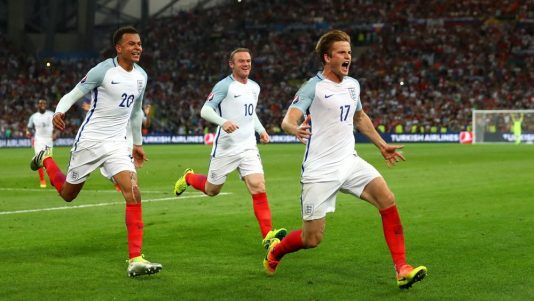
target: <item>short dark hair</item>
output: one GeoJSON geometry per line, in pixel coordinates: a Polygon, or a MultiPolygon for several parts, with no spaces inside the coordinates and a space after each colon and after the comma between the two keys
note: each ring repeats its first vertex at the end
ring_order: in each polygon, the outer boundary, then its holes
{"type": "Polygon", "coordinates": [[[112,40],[114,46],[118,44],[122,38],[123,35],[126,34],[139,34],[139,32],[132,26],[123,26],[125,27],[121,27],[114,32],[112,40]]]}
{"type": "Polygon", "coordinates": [[[349,35],[345,32],[340,30],[332,30],[322,35],[319,40],[316,46],[315,51],[318,56],[323,64],[325,64],[324,53],[332,57],[332,45],[336,42],[340,41],[347,42],[350,44],[351,40],[349,35]]]}
{"type": "Polygon", "coordinates": [[[229,61],[232,62],[233,62],[234,55],[239,52],[248,52],[251,56],[251,53],[249,49],[247,48],[237,48],[231,52],[229,57],[229,61]]]}

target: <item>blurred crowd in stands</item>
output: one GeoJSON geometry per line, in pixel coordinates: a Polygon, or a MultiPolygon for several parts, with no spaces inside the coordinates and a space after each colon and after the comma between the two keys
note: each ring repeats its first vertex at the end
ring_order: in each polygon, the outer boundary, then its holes
{"type": "MultiPolygon", "coordinates": [[[[518,0],[448,0],[386,1],[356,0],[347,1],[247,0],[239,2],[228,1],[223,5],[208,9],[180,12],[176,16],[152,20],[142,32],[144,51],[140,64],[150,76],[144,100],[152,106],[152,125],[145,133],[201,134],[215,128],[199,117],[200,109],[214,84],[230,73],[227,62],[229,53],[236,47],[248,47],[253,53],[253,70],[251,77],[261,85],[258,116],[271,134],[280,133],[280,125],[284,112],[301,84],[320,70],[321,64],[313,51],[319,36],[327,30],[335,28],[347,31],[353,39],[353,60],[350,74],[361,82],[361,101],[380,132],[423,133],[470,130],[472,109],[534,109],[534,6],[518,0]]],[[[104,58],[55,61],[47,68],[43,61],[12,47],[5,36],[0,34],[0,43],[5,46],[0,49],[0,136],[23,137],[27,119],[36,109],[36,100],[40,97],[48,98],[53,110],[62,95],[70,91],[92,66],[104,58]]],[[[73,136],[86,113],[80,104],[67,113],[69,127],[63,136],[73,136]]]]}

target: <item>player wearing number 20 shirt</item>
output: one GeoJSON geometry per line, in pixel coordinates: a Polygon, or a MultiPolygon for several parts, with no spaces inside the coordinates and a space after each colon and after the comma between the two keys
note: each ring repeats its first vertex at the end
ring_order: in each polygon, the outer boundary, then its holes
{"type": "Polygon", "coordinates": [[[104,141],[121,141],[125,140],[128,121],[134,107],[140,108],[143,100],[143,93],[145,89],[147,81],[147,73],[138,65],[134,63],[134,68],[130,73],[118,65],[116,58],[111,58],[102,62],[89,71],[85,78],[76,87],[85,94],[90,92],[92,100],[90,108],[83,123],[80,128],[76,137],[76,142],[88,140],[104,141]]]}
{"type": "Polygon", "coordinates": [[[90,107],[77,133],[72,149],[66,176],[57,165],[48,149],[42,151],[31,160],[30,167],[34,170],[44,166],[52,184],[65,201],[70,202],[77,197],[89,175],[97,168],[105,168],[107,177],[112,177],[120,188],[126,203],[125,218],[127,231],[129,264],[127,271],[129,277],[158,273],[162,267],[160,263],[152,263],[143,258],[141,251],[143,239],[143,225],[140,191],[135,166],[141,167],[147,158],[142,146],[141,126],[143,115],[142,106],[143,96],[147,81],[147,74],[138,64],[143,49],[140,36],[137,30],[129,25],[118,29],[113,35],[113,42],[117,55],[100,63],[90,70],[84,78],[68,93],[61,98],[57,106],[52,121],[55,127],[61,131],[65,129],[65,114],[73,104],[87,94],[91,94],[90,107]],[[131,125],[133,145],[131,149],[126,137],[128,124],[131,125]]]}
{"type": "MultiPolygon", "coordinates": [[[[132,163],[127,165],[126,161],[117,164],[113,163],[108,164],[104,161],[87,168],[76,169],[78,164],[71,164],[80,159],[85,161],[91,158],[79,158],[77,152],[90,148],[94,148],[94,144],[102,144],[102,152],[110,152],[112,148],[117,148],[118,156],[127,157],[131,155],[128,150],[129,145],[126,139],[128,121],[132,115],[142,114],[142,100],[147,81],[147,73],[136,63],[131,71],[127,71],[118,65],[117,58],[110,58],[100,63],[89,71],[75,88],[84,94],[91,93],[91,104],[84,120],[77,133],[73,147],[70,167],[66,180],[72,183],[82,182],[96,167],[103,166],[111,172],[110,176],[124,170],[136,171],[132,163]]],[[[134,144],[141,144],[139,134],[136,140],[134,134],[134,144]]],[[[78,162],[88,167],[84,162],[78,162]]]]}

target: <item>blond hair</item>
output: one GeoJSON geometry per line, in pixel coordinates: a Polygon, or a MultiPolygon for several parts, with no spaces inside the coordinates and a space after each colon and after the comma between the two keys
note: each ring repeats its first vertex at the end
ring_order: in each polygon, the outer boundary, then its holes
{"type": "Polygon", "coordinates": [[[351,40],[349,35],[345,32],[340,30],[331,30],[321,36],[315,48],[315,51],[324,65],[326,62],[324,58],[324,54],[327,54],[328,56],[332,56],[332,45],[336,42],[341,41],[348,42],[350,45],[351,40]]]}

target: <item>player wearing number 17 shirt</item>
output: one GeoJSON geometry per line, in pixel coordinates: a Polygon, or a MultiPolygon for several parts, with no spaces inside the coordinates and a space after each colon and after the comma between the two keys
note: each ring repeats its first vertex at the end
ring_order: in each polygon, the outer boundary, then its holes
{"type": "Polygon", "coordinates": [[[397,150],[403,146],[388,145],[376,131],[370,119],[362,109],[360,97],[360,86],[357,80],[348,76],[351,59],[350,37],[344,31],[334,30],[324,34],[319,40],[315,50],[323,64],[324,69],[307,82],[298,92],[282,122],[282,128],[288,133],[294,135],[306,145],[301,174],[302,191],[300,199],[303,224],[302,229],[290,232],[281,242],[273,241],[263,262],[266,273],[273,275],[283,255],[303,249],[317,247],[322,240],[326,222],[326,214],[335,211],[336,195],[338,191],[352,195],[368,202],[377,208],[382,219],[383,230],[394,264],[398,288],[408,288],[425,277],[427,269],[423,266],[413,267],[406,262],[405,248],[403,231],[394,196],[388,187],[384,179],[376,169],[358,155],[354,148],[355,140],[353,132],[356,128],[378,147],[388,165],[393,165],[405,157],[397,150]],[[304,122],[298,123],[305,117],[304,122]]]}
{"type": "Polygon", "coordinates": [[[90,108],[76,135],[66,176],[61,171],[56,164],[48,148],[44,149],[32,159],[30,167],[34,170],[44,166],[52,184],[64,200],[69,202],[75,199],[90,175],[95,169],[103,167],[120,187],[126,203],[125,214],[129,256],[128,277],[157,273],[162,268],[161,264],[148,262],[141,254],[143,235],[143,226],[140,194],[135,166],[141,167],[146,158],[142,145],[141,126],[143,117],[142,106],[143,96],[147,81],[147,74],[138,64],[142,51],[140,35],[135,28],[127,26],[118,29],[113,36],[113,42],[118,56],[103,61],[90,70],[74,89],[62,97],[56,108],[53,120],[54,126],[60,130],[65,130],[64,116],[71,106],[86,94],[91,93],[91,101],[90,108]],[[130,154],[130,146],[126,139],[128,121],[132,126],[133,149],[130,154]],[[133,155],[134,162],[130,159],[133,155]]]}
{"type": "Polygon", "coordinates": [[[252,197],[253,209],[260,228],[263,247],[268,248],[272,239],[282,239],[286,233],[286,229],[273,229],[271,215],[266,192],[263,168],[256,142],[255,131],[259,135],[261,143],[268,143],[270,138],[256,115],[256,108],[260,91],[259,84],[248,78],[252,65],[250,51],[245,48],[238,48],[230,54],[229,65],[233,73],[215,85],[201,111],[201,117],[213,123],[219,125],[212,149],[208,175],[197,174],[191,169],[186,169],[183,176],[177,180],[174,191],[177,196],[181,195],[189,185],[196,189],[210,196],[218,195],[226,180],[228,174],[237,169],[252,197]]]}

